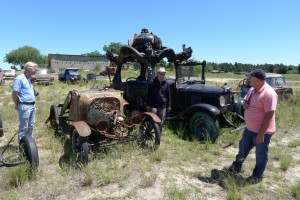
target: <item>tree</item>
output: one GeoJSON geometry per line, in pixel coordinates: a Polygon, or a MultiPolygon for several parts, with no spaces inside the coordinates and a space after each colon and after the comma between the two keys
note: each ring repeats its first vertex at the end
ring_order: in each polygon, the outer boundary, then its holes
{"type": "Polygon", "coordinates": [[[120,50],[122,46],[124,46],[126,45],[119,42],[117,43],[113,42],[108,45],[109,46],[105,45],[103,47],[103,51],[107,52],[108,51],[113,51],[113,53],[120,54],[120,50]]]}
{"type": "Polygon", "coordinates": [[[282,64],[280,64],[279,66],[278,64],[277,71],[276,69],[277,73],[282,74],[287,74],[287,70],[288,72],[287,68],[288,67],[282,64]]]}
{"type": "Polygon", "coordinates": [[[102,54],[97,50],[94,51],[89,53],[82,54],[80,55],[87,56],[95,57],[98,56],[104,56],[106,55],[102,54]]]}
{"type": "Polygon", "coordinates": [[[47,63],[47,56],[42,55],[39,50],[33,47],[28,46],[24,46],[12,51],[5,55],[4,60],[4,62],[7,62],[14,65],[19,65],[21,69],[22,68],[26,62],[31,61],[35,62],[39,64],[43,64],[47,63]]]}

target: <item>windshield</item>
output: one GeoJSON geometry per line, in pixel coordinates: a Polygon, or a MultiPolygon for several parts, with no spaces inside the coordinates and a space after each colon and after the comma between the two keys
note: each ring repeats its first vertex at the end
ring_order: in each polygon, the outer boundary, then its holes
{"type": "Polygon", "coordinates": [[[15,72],[15,70],[4,70],[4,73],[9,74],[14,74],[15,72]]]}
{"type": "Polygon", "coordinates": [[[78,69],[68,69],[66,72],[67,74],[74,75],[78,75],[78,69]]]}
{"type": "Polygon", "coordinates": [[[283,77],[268,77],[267,76],[266,81],[270,86],[275,87],[281,87],[286,86],[286,85],[285,81],[283,77]]]}
{"type": "Polygon", "coordinates": [[[177,80],[179,84],[186,82],[195,81],[201,81],[202,71],[202,67],[201,65],[189,66],[179,65],[177,72],[177,80]]]}
{"type": "Polygon", "coordinates": [[[51,73],[47,71],[49,70],[37,70],[35,74],[49,74],[51,73]]]}

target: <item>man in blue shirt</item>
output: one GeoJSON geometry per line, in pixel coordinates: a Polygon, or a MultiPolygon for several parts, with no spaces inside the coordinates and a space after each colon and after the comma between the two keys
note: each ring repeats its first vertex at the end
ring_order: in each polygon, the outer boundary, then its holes
{"type": "Polygon", "coordinates": [[[15,106],[15,109],[18,111],[19,117],[18,143],[20,143],[22,137],[26,135],[30,135],[32,137],[33,133],[33,129],[35,122],[35,113],[36,109],[35,104],[35,95],[33,86],[31,82],[31,75],[35,74],[37,70],[38,66],[36,63],[32,62],[27,62],[24,67],[24,74],[20,75],[18,75],[15,79],[13,83],[12,90],[12,98],[14,102],[15,106]]]}

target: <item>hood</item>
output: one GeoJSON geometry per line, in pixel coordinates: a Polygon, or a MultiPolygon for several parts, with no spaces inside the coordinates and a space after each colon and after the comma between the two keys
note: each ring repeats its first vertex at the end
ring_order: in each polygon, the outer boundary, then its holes
{"type": "Polygon", "coordinates": [[[217,87],[208,86],[200,84],[181,84],[179,88],[179,90],[184,90],[193,93],[213,93],[213,94],[217,93],[222,94],[230,92],[230,89],[225,89],[217,87]]]}

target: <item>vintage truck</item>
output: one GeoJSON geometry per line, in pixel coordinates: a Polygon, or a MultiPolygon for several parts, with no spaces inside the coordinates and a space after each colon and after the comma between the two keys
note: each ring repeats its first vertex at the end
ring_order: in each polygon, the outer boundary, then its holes
{"type": "Polygon", "coordinates": [[[63,73],[59,73],[58,76],[58,80],[63,81],[68,81],[75,82],[81,80],[81,75],[79,73],[79,69],[77,68],[66,68],[63,73]]]}
{"type": "Polygon", "coordinates": [[[231,87],[227,86],[219,87],[213,87],[205,85],[205,73],[206,61],[201,62],[190,60],[193,51],[191,47],[186,48],[184,44],[182,46],[182,52],[176,53],[170,48],[162,46],[162,40],[156,35],[144,28],[140,34],[136,34],[128,41],[128,45],[121,47],[119,55],[111,51],[107,51],[107,59],[117,64],[117,69],[112,81],[113,88],[124,91],[123,97],[132,105],[140,110],[146,110],[147,87],[149,83],[156,75],[157,64],[165,57],[169,63],[173,63],[175,68],[175,78],[168,79],[170,86],[172,102],[171,105],[171,111],[166,119],[173,120],[178,120],[187,124],[189,128],[189,134],[201,140],[205,139],[214,141],[218,137],[221,127],[237,127],[228,117],[231,113],[234,119],[243,122],[243,119],[239,112],[241,104],[238,104],[238,94],[233,91],[231,87]],[[127,62],[137,62],[140,66],[140,73],[135,77],[124,78],[121,73],[123,64],[127,62]]]}

